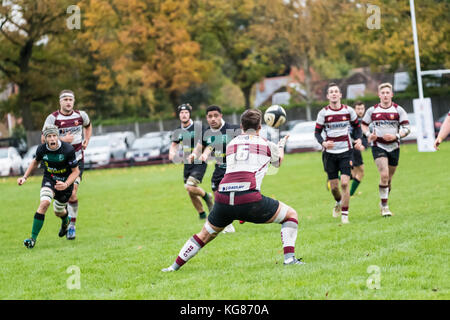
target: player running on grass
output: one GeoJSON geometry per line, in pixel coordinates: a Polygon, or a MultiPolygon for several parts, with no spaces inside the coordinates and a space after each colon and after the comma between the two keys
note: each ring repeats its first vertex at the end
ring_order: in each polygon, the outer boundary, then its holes
{"type": "Polygon", "coordinates": [[[73,91],[65,89],[61,91],[59,97],[60,109],[47,117],[45,121],[44,127],[48,125],[55,125],[59,128],[60,140],[69,143],[74,147],[80,171],[80,175],[76,179],[73,188],[72,194],[68,202],[67,210],[68,210],[70,222],[67,237],[68,240],[74,240],[76,235],[75,226],[77,220],[78,210],[78,199],[77,194],[81,181],[84,168],[84,151],[88,145],[92,132],[92,126],[89,118],[86,112],[78,110],[74,110],[75,97],[73,91]]]}
{"type": "Polygon", "coordinates": [[[40,193],[40,204],[35,214],[30,238],[24,240],[24,245],[31,250],[35,245],[39,233],[44,223],[45,214],[53,199],[54,214],[62,219],[61,226],[58,236],[62,237],[66,235],[69,223],[68,213],[66,209],[67,204],[72,194],[74,182],[80,173],[74,149],[72,145],[68,143],[60,141],[58,127],[50,125],[44,128],[43,134],[45,143],[39,146],[36,151],[36,156],[32,161],[23,176],[17,180],[19,186],[25,183],[27,179],[38,166],[39,162],[42,161],[45,168],[40,193]]]}
{"type": "Polygon", "coordinates": [[[450,133],[450,111],[449,111],[441,127],[437,137],[434,143],[434,148],[437,150],[439,150],[439,145],[443,142],[441,141],[445,140],[450,133]]]}
{"type": "Polygon", "coordinates": [[[341,213],[341,221],[345,224],[350,222],[348,218],[350,197],[349,186],[349,182],[351,174],[351,169],[353,146],[351,139],[349,130],[350,126],[355,130],[354,135],[355,139],[355,148],[361,149],[361,130],[356,113],[351,107],[341,104],[342,95],[340,89],[334,82],[328,85],[327,93],[327,97],[329,101],[329,105],[322,109],[318,114],[316,123],[315,136],[317,140],[324,148],[322,157],[324,169],[327,173],[330,184],[332,194],[336,202],[333,211],[333,217],[337,218],[341,213]],[[326,135],[325,140],[322,136],[323,129],[326,135]],[[339,171],[340,173],[340,185],[342,192],[339,189],[339,171]]]}
{"type": "Polygon", "coordinates": [[[181,127],[175,130],[172,134],[172,141],[169,153],[169,160],[174,161],[176,157],[179,143],[182,143],[183,153],[184,170],[183,172],[185,188],[188,193],[194,207],[197,211],[200,219],[206,219],[206,214],[202,206],[201,197],[208,206],[209,212],[212,208],[213,204],[212,195],[208,194],[205,190],[198,186],[202,180],[207,168],[207,163],[203,161],[191,161],[190,156],[198,142],[203,138],[203,131],[200,127],[198,129],[191,118],[192,107],[188,103],[178,106],[177,110],[179,119],[181,123],[181,127]]]}
{"type": "Polygon", "coordinates": [[[268,223],[281,223],[281,239],[284,252],[284,265],[303,264],[302,260],[295,257],[295,245],[298,228],[298,217],[296,211],[282,202],[263,196],[260,192],[262,181],[268,169],[269,164],[279,167],[284,157],[284,146],[288,136],[280,140],[278,145],[266,140],[259,136],[261,125],[262,113],[258,110],[250,110],[244,112],[241,117],[241,128],[244,132],[232,140],[228,145],[226,150],[227,166],[225,175],[219,185],[218,191],[216,191],[214,207],[201,231],[189,239],[182,248],[178,256],[172,265],[162,270],[164,272],[176,271],[199,252],[205,245],[214,239],[224,228],[235,220],[243,220],[257,224],[268,223]]]}
{"type": "Polygon", "coordinates": [[[410,126],[406,111],[400,106],[392,102],[393,94],[392,85],[388,83],[379,84],[378,93],[381,102],[368,109],[363,119],[362,126],[363,133],[368,139],[372,146],[372,152],[374,160],[380,175],[379,188],[381,216],[388,217],[393,213],[389,210],[388,203],[388,198],[391,188],[391,182],[399,162],[400,146],[400,139],[406,137],[410,132],[410,126]],[[371,122],[373,125],[373,132],[371,133],[368,126],[371,122]]]}
{"type": "MultiPolygon", "coordinates": [[[[355,149],[353,150],[352,163],[352,169],[351,174],[352,178],[352,182],[350,190],[350,196],[353,196],[355,193],[364,176],[364,164],[361,151],[364,151],[368,146],[367,136],[362,135],[361,139],[362,143],[361,150],[355,149]]],[[[357,101],[354,106],[354,109],[358,117],[358,122],[361,123],[365,112],[365,106],[363,102],[357,101]]],[[[351,135],[354,139],[353,133],[354,133],[353,127],[351,127],[351,135]]]]}

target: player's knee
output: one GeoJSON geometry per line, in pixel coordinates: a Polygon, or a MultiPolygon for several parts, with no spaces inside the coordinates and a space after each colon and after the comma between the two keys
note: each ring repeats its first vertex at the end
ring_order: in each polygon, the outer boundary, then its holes
{"type": "Polygon", "coordinates": [[[341,182],[341,188],[343,189],[347,189],[349,184],[348,180],[344,180],[342,181],[341,182]]]}
{"type": "Polygon", "coordinates": [[[293,210],[295,209],[289,207],[287,212],[285,220],[288,219],[294,219],[298,221],[298,215],[296,211],[297,210],[293,210]]]}
{"type": "Polygon", "coordinates": [[[66,213],[66,203],[59,202],[58,200],[55,200],[53,204],[54,212],[56,216],[60,217],[65,215],[66,213]]]}
{"type": "Polygon", "coordinates": [[[74,202],[78,201],[77,195],[75,191],[73,191],[72,194],[69,199],[69,202],[74,202]]]}
{"type": "Polygon", "coordinates": [[[51,202],[48,200],[41,200],[39,206],[39,212],[45,212],[47,211],[49,207],[51,202]]]}

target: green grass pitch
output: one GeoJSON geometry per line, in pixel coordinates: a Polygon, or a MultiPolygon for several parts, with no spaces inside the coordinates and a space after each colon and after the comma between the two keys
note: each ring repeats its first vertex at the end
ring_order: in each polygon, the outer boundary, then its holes
{"type": "MultiPolygon", "coordinates": [[[[299,230],[295,253],[308,264],[301,266],[284,266],[280,235],[280,225],[259,225],[234,223],[237,233],[220,235],[177,272],[166,274],[159,270],[171,264],[188,237],[200,231],[203,223],[198,218],[183,187],[181,165],[170,165],[86,171],[79,192],[79,209],[76,240],[70,241],[57,236],[61,220],[54,216],[52,208],[47,212],[45,222],[34,249],[26,249],[21,242],[30,235],[33,217],[39,201],[40,176],[31,177],[24,186],[18,187],[15,178],[0,178],[0,299],[219,299],[269,299],[450,299],[449,244],[450,183],[449,174],[450,143],[444,143],[438,153],[418,153],[416,145],[402,145],[400,163],[393,181],[389,202],[394,217],[382,218],[379,213],[378,176],[370,151],[364,152],[366,175],[358,190],[360,194],[352,197],[350,204],[349,225],[341,225],[340,219],[332,219],[333,198],[326,188],[320,153],[288,154],[279,172],[264,179],[262,193],[291,205],[299,214],[299,230]],[[77,275],[71,266],[79,269],[79,289],[71,287],[73,277],[77,275]],[[368,282],[369,277],[378,277],[379,283],[368,282]],[[380,272],[369,273],[371,266],[380,272]]],[[[209,192],[213,165],[209,165],[202,186],[209,192]]]]}

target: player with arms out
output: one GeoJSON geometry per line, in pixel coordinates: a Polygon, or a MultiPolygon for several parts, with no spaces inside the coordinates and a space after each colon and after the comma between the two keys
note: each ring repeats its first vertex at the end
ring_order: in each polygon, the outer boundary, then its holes
{"type": "Polygon", "coordinates": [[[66,209],[67,203],[72,194],[73,186],[74,182],[79,175],[79,169],[73,145],[59,140],[58,126],[50,125],[44,128],[43,134],[45,143],[39,146],[36,151],[36,156],[31,162],[24,175],[17,180],[19,186],[23,185],[27,179],[38,166],[39,162],[43,161],[45,169],[40,192],[40,204],[35,214],[30,238],[24,240],[24,245],[31,250],[35,245],[39,233],[43,225],[46,212],[54,198],[53,206],[55,215],[61,218],[62,221],[58,236],[62,237],[66,235],[69,223],[68,213],[66,209]]]}
{"type": "Polygon", "coordinates": [[[184,168],[183,172],[185,189],[188,193],[194,207],[197,211],[200,219],[206,219],[206,214],[202,206],[201,197],[208,206],[209,212],[212,208],[213,204],[212,195],[208,194],[205,190],[198,186],[202,180],[207,168],[207,163],[203,161],[192,160],[191,155],[197,143],[201,141],[203,134],[203,130],[196,128],[194,122],[191,118],[192,107],[188,103],[178,106],[177,110],[181,126],[172,133],[172,141],[169,153],[169,161],[175,161],[179,144],[181,143],[183,150],[183,156],[184,168]]]}
{"type": "Polygon", "coordinates": [[[338,218],[341,214],[341,222],[345,224],[349,223],[349,203],[350,199],[349,184],[351,173],[353,145],[351,141],[350,132],[350,127],[353,127],[355,140],[355,148],[361,149],[361,130],[356,112],[351,107],[341,104],[342,95],[339,87],[334,82],[328,85],[327,94],[327,98],[329,101],[329,105],[320,110],[317,117],[315,133],[316,140],[322,145],[323,149],[322,157],[324,169],[327,173],[331,191],[336,202],[333,211],[333,217],[338,218]],[[342,192],[339,189],[339,171],[340,173],[340,185],[342,192]],[[322,136],[322,131],[325,131],[325,140],[322,136]]]}
{"type": "Polygon", "coordinates": [[[79,110],[74,110],[75,99],[74,92],[66,89],[61,91],[59,97],[60,109],[54,112],[47,117],[43,126],[55,125],[59,128],[60,140],[69,143],[74,147],[76,156],[79,166],[80,175],[76,179],[73,188],[72,194],[68,202],[68,208],[70,222],[69,229],[67,233],[67,240],[74,240],[76,235],[75,226],[78,214],[78,200],[77,193],[81,181],[84,168],[84,151],[88,145],[92,132],[92,128],[90,120],[86,112],[79,110]]]}
{"type": "Polygon", "coordinates": [[[284,252],[284,265],[300,265],[305,263],[295,257],[295,245],[298,229],[298,216],[296,211],[282,202],[263,196],[260,191],[263,179],[268,169],[269,164],[279,167],[284,157],[284,146],[288,136],[281,139],[277,145],[260,137],[262,115],[260,111],[251,109],[244,112],[241,117],[241,128],[243,133],[232,140],[227,146],[226,153],[227,163],[226,172],[215,194],[215,201],[213,209],[209,215],[201,231],[189,239],[182,248],[174,263],[161,271],[166,272],[176,271],[192,258],[208,243],[214,239],[224,228],[235,220],[243,220],[257,224],[270,223],[276,223],[281,224],[281,239],[284,252]]]}
{"type": "MultiPolygon", "coordinates": [[[[224,121],[221,109],[218,105],[211,105],[206,110],[206,119],[209,125],[203,136],[202,143],[198,143],[191,156],[192,161],[196,158],[205,163],[211,154],[213,154],[216,160],[215,168],[211,180],[211,188],[213,192],[217,191],[218,187],[226,172],[226,146],[232,139],[240,134],[240,127],[237,125],[230,124],[224,121]],[[199,155],[204,148],[203,154],[199,155]]],[[[224,233],[235,232],[235,230],[232,224],[231,224],[224,228],[224,233]]]]}
{"type": "Polygon", "coordinates": [[[381,102],[368,109],[363,119],[362,126],[363,133],[371,144],[373,157],[380,175],[379,186],[381,216],[386,217],[393,216],[388,206],[388,198],[391,188],[391,182],[398,165],[400,152],[400,139],[406,137],[410,132],[410,126],[406,111],[400,106],[392,102],[393,94],[392,85],[389,83],[381,83],[378,88],[378,94],[381,102]],[[373,132],[371,133],[368,126],[371,122],[373,125],[373,132]]]}

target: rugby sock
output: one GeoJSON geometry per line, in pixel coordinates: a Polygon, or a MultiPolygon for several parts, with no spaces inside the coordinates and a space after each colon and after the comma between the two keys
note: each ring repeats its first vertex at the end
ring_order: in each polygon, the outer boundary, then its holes
{"type": "Polygon", "coordinates": [[[205,245],[201,239],[196,235],[193,235],[185,244],[180,251],[178,256],[175,261],[171,267],[175,270],[177,270],[182,266],[189,260],[195,256],[201,248],[205,245]]]}
{"type": "Polygon", "coordinates": [[[358,179],[354,178],[353,179],[350,191],[350,196],[354,195],[354,194],[360,183],[360,181],[358,179]]]}
{"type": "Polygon", "coordinates": [[[70,220],[70,224],[71,226],[75,226],[77,216],[78,212],[78,200],[71,202],[69,201],[67,208],[69,214],[70,220]]]}
{"type": "Polygon", "coordinates": [[[62,224],[64,225],[68,225],[69,223],[69,216],[67,212],[65,216],[61,216],[62,224]]]}
{"type": "Polygon", "coordinates": [[[281,238],[284,254],[284,260],[286,261],[291,258],[295,256],[295,244],[297,236],[298,228],[298,220],[291,218],[289,218],[282,223],[281,230],[281,238]]]}
{"type": "Polygon", "coordinates": [[[35,240],[36,240],[39,233],[43,225],[45,217],[45,214],[41,214],[37,212],[36,212],[34,217],[32,229],[31,238],[35,240]]]}
{"type": "Polygon", "coordinates": [[[345,207],[343,205],[341,213],[343,216],[348,216],[349,207],[347,207],[349,206],[345,207]]]}
{"type": "Polygon", "coordinates": [[[387,185],[379,185],[379,192],[381,201],[381,205],[385,207],[387,206],[388,200],[389,190],[389,186],[387,185]]]}
{"type": "Polygon", "coordinates": [[[199,218],[203,219],[206,218],[206,212],[204,211],[199,213],[199,218]]]}

